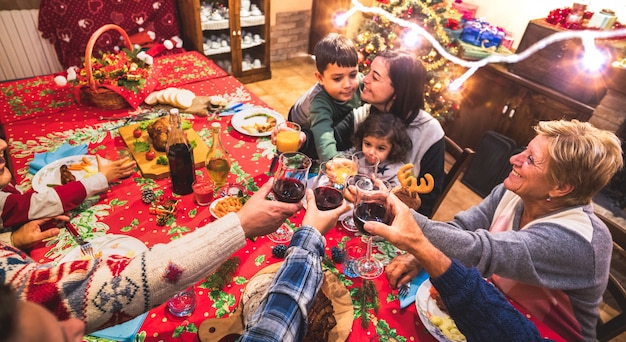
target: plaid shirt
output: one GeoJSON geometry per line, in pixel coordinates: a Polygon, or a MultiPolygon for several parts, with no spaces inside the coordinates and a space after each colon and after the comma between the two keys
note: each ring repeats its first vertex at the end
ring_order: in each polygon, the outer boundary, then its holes
{"type": "Polygon", "coordinates": [[[305,336],[307,324],[306,314],[310,308],[323,281],[323,273],[321,265],[321,258],[324,254],[324,240],[320,233],[311,226],[302,226],[293,236],[284,262],[278,271],[269,288],[268,294],[252,316],[245,329],[240,341],[300,341],[305,336]]]}

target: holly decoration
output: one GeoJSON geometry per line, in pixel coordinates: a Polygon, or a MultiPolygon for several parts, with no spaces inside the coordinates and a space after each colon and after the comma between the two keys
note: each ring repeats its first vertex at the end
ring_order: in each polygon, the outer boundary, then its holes
{"type": "MultiPolygon", "coordinates": [[[[134,50],[124,49],[118,53],[103,53],[101,58],[91,57],[92,69],[92,75],[97,85],[110,85],[123,87],[137,92],[143,88],[150,75],[150,65],[136,56],[142,50],[134,50]]],[[[77,72],[76,79],[71,81],[76,85],[88,85],[86,70],[83,68],[77,72]]]]}
{"type": "MultiPolygon", "coordinates": [[[[157,215],[156,223],[160,226],[164,226],[168,224],[172,218],[174,218],[176,215],[177,208],[180,201],[172,198],[165,199],[161,197],[151,202],[151,206],[149,210],[150,213],[157,215]]],[[[143,191],[142,193],[142,201],[143,199],[143,191]]]]}

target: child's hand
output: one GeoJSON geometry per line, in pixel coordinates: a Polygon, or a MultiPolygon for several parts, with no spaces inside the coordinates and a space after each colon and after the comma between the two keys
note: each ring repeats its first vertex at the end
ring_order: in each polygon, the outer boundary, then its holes
{"type": "Polygon", "coordinates": [[[103,163],[101,157],[98,155],[96,155],[98,166],[99,171],[104,174],[108,182],[110,183],[121,178],[127,177],[131,175],[134,171],[137,165],[135,161],[127,157],[117,160],[111,161],[108,163],[103,163]]]}
{"type": "MultiPolygon", "coordinates": [[[[299,135],[299,139],[298,148],[299,148],[303,145],[306,140],[306,135],[305,133],[301,131],[299,135]]],[[[272,132],[270,137],[272,144],[276,145],[276,136],[279,131],[279,128],[275,128],[272,132]]]]}
{"type": "Polygon", "coordinates": [[[68,221],[70,217],[63,215],[59,215],[54,217],[50,217],[33,220],[26,223],[12,233],[11,239],[14,246],[22,250],[30,249],[43,240],[57,235],[60,233],[60,229],[55,226],[49,226],[50,222],[55,220],[64,221],[68,221]]]}

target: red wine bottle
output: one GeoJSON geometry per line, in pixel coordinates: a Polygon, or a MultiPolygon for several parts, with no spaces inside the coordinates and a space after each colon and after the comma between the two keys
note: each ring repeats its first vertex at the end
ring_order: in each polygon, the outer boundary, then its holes
{"type": "Polygon", "coordinates": [[[184,134],[182,129],[180,116],[177,109],[170,110],[170,130],[168,135],[167,150],[167,155],[172,183],[174,193],[181,195],[189,194],[193,192],[192,185],[195,179],[193,151],[184,134]]]}

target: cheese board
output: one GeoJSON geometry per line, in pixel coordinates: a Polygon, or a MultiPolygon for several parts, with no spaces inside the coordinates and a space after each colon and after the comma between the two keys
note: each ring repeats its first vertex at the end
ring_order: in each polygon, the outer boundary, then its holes
{"type": "MultiPolygon", "coordinates": [[[[162,156],[166,159],[167,157],[166,152],[155,151],[157,156],[151,160],[146,159],[146,151],[137,151],[134,143],[139,142],[149,143],[152,147],[152,142],[146,130],[142,130],[142,135],[137,138],[132,134],[136,128],[139,128],[142,123],[138,123],[130,125],[119,127],[119,133],[132,155],[144,177],[154,179],[160,179],[169,177],[169,165],[158,164],[157,161],[162,156]]],[[[190,144],[195,145],[193,150],[194,158],[194,164],[196,168],[204,167],[206,156],[209,149],[201,137],[191,128],[184,130],[190,144]]]]}

